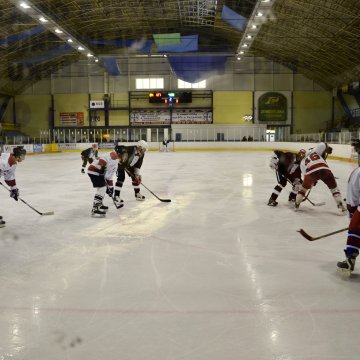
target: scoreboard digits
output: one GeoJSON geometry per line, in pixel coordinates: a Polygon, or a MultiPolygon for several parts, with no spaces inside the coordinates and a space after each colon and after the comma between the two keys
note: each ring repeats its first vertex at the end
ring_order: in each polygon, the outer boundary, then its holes
{"type": "Polygon", "coordinates": [[[155,91],[153,92],[149,92],[149,103],[155,103],[172,104],[187,103],[191,103],[192,101],[192,93],[190,92],[176,92],[172,91],[168,92],[159,91],[155,91]]]}

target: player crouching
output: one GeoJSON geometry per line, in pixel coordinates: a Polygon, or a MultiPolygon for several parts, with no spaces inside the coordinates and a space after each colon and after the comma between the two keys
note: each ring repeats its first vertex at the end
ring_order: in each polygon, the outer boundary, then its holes
{"type": "Polygon", "coordinates": [[[103,204],[103,198],[107,192],[112,198],[113,190],[113,181],[112,179],[116,171],[118,164],[120,155],[115,151],[111,152],[103,155],[97,159],[96,158],[88,168],[87,172],[89,176],[94,188],[96,189],[96,193],[94,197],[93,204],[92,212],[91,213],[92,217],[105,217],[108,207],[103,204]]]}

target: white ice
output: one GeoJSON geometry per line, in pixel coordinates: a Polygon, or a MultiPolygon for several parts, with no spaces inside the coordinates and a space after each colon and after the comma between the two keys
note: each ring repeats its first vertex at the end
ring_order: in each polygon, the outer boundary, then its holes
{"type": "MultiPolygon", "coordinates": [[[[320,183],[312,191],[310,197],[313,202],[326,201],[326,206],[315,207],[306,201],[296,214],[287,201],[289,186],[284,189],[276,209],[266,205],[276,181],[275,174],[268,166],[269,152],[184,152],[166,153],[148,152],[142,171],[144,184],[161,198],[170,198],[172,203],[162,203],[144,188],[145,202],[135,201],[130,180],[126,179],[122,196],[125,201],[125,208],[116,210],[108,197],[104,200],[110,208],[106,219],[93,219],[90,215],[94,193],[88,175],[80,173],[81,161],[79,153],[67,153],[29,156],[17,167],[17,179],[21,197],[39,211],[55,211],[54,216],[41,216],[24,204],[11,199],[5,189],[0,188],[1,214],[8,224],[0,230],[0,360],[239,360],[286,360],[359,359],[360,297],[360,265],[348,280],[336,273],[336,262],[344,259],[346,232],[313,242],[307,241],[296,231],[301,228],[316,236],[346,227],[349,219],[339,214],[329,190],[320,183]]],[[[356,164],[329,160],[344,197],[348,176],[356,164]]]]}

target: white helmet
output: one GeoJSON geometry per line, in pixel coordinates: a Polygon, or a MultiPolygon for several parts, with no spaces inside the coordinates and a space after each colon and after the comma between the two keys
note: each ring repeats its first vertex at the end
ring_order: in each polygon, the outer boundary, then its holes
{"type": "Polygon", "coordinates": [[[142,140],[139,140],[137,143],[137,147],[141,147],[144,151],[146,151],[150,148],[149,147],[146,141],[142,140]]]}

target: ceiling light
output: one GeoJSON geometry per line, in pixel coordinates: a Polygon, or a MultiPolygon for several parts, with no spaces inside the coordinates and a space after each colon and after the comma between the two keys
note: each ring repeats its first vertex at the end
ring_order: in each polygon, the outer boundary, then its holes
{"type": "Polygon", "coordinates": [[[240,54],[244,54],[244,51],[243,50],[238,53],[240,54]]]}
{"type": "Polygon", "coordinates": [[[247,39],[251,39],[253,37],[251,35],[247,35],[246,37],[247,39]]]}
{"type": "Polygon", "coordinates": [[[90,53],[89,54],[88,52],[87,57],[93,57],[94,55],[90,53]]]}
{"type": "Polygon", "coordinates": [[[62,34],[63,32],[63,31],[57,28],[55,29],[55,33],[62,34]]]}
{"type": "Polygon", "coordinates": [[[100,60],[96,58],[95,57],[95,62],[98,62],[100,60]]]}
{"type": "Polygon", "coordinates": [[[67,41],[67,42],[72,43],[73,43],[73,41],[70,37],[67,41]]]}
{"type": "Polygon", "coordinates": [[[83,51],[85,49],[81,46],[80,45],[77,49],[81,51],[83,51]]]}
{"type": "Polygon", "coordinates": [[[253,29],[257,29],[257,25],[254,24],[250,27],[253,29]]]}
{"type": "Polygon", "coordinates": [[[49,21],[42,16],[38,18],[40,19],[39,20],[44,23],[47,23],[49,21]]]}
{"type": "Polygon", "coordinates": [[[238,55],[237,60],[241,60],[241,57],[239,56],[238,55]]]}
{"type": "Polygon", "coordinates": [[[261,17],[263,16],[263,12],[262,14],[260,11],[256,14],[256,16],[261,17]]]}
{"type": "Polygon", "coordinates": [[[247,48],[248,47],[248,43],[247,45],[246,43],[242,45],[243,48],[247,48]]]}
{"type": "Polygon", "coordinates": [[[22,2],[20,3],[20,7],[25,8],[23,9],[27,9],[32,8],[27,4],[28,3],[22,2]]]}

